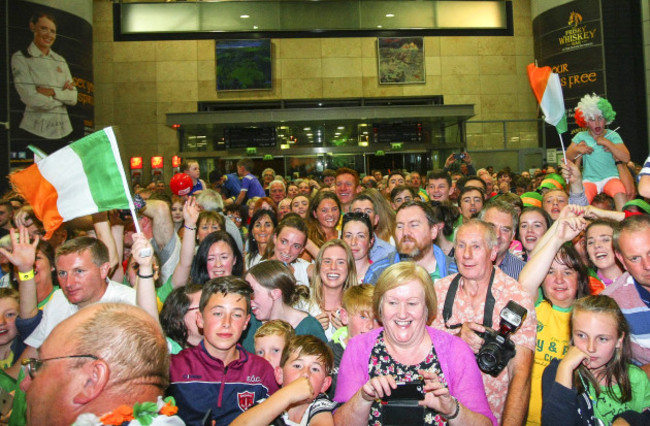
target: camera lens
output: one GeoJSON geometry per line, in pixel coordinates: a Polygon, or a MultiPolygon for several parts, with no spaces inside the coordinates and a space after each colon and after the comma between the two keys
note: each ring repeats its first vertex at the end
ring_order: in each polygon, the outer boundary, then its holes
{"type": "Polygon", "coordinates": [[[500,349],[497,345],[488,343],[482,347],[477,356],[477,361],[480,369],[487,373],[492,372],[498,365],[501,359],[500,354],[500,349]]]}

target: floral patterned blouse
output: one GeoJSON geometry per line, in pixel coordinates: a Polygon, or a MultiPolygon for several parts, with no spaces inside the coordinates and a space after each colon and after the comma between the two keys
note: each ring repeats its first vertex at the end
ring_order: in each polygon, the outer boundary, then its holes
{"type": "MultiPolygon", "coordinates": [[[[383,330],[377,338],[376,342],[371,352],[369,363],[369,378],[384,375],[393,375],[397,381],[408,382],[419,379],[419,375],[418,370],[425,370],[435,372],[438,376],[440,382],[446,385],[446,381],[433,345],[425,359],[418,364],[412,365],[404,365],[394,360],[388,352],[385,343],[383,330]]],[[[382,406],[380,402],[374,401],[371,407],[368,422],[368,426],[377,426],[381,425],[381,412],[382,406]]],[[[431,425],[447,425],[446,421],[438,414],[433,410],[425,408],[425,413],[424,424],[431,425]]]]}

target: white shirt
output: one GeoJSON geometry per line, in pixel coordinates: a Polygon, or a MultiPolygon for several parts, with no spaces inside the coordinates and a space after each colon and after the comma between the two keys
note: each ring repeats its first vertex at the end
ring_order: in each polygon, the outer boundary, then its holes
{"type": "MultiPolygon", "coordinates": [[[[63,321],[74,314],[79,310],[78,306],[69,302],[61,289],[55,291],[50,300],[43,310],[43,316],[41,321],[37,327],[27,339],[25,339],[25,344],[38,349],[56,326],[63,321]]],[[[109,281],[106,291],[98,303],[117,302],[136,305],[136,293],[134,289],[125,285],[113,281],[109,281]]]]}
{"type": "Polygon", "coordinates": [[[65,59],[51,50],[45,55],[32,43],[28,46],[27,51],[31,57],[25,57],[22,51],[17,51],[12,55],[11,64],[14,84],[21,100],[26,106],[20,128],[38,136],[48,139],[60,139],[70,134],[73,130],[67,111],[66,105],[74,106],[77,102],[77,88],[63,90],[66,81],[74,84],[69,68],[65,59]],[[42,95],[35,90],[39,87],[53,88],[55,93],[53,97],[42,95]]]}
{"type": "Polygon", "coordinates": [[[312,263],[305,260],[301,258],[297,258],[291,265],[294,271],[294,276],[296,280],[297,285],[303,285],[310,288],[310,281],[308,272],[308,268],[312,263]]]}

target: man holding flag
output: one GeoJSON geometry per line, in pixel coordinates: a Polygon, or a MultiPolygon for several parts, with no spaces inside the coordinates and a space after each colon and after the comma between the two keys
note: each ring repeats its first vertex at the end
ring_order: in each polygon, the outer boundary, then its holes
{"type": "MultiPolygon", "coordinates": [[[[10,175],[10,179],[15,188],[33,208],[35,215],[41,220],[46,231],[45,239],[49,239],[57,228],[64,222],[83,216],[113,209],[130,208],[134,217],[136,217],[115,137],[112,128],[106,128],[65,147],[26,169],[10,175]]],[[[12,252],[1,251],[17,268],[21,291],[21,303],[20,316],[29,321],[33,331],[25,341],[27,347],[20,358],[34,358],[38,356],[37,350],[55,326],[82,308],[97,302],[118,302],[136,304],[135,291],[131,288],[107,279],[111,268],[108,248],[102,241],[89,237],[80,237],[66,242],[56,250],[55,266],[61,289],[56,291],[43,312],[36,309],[36,296],[33,270],[38,237],[30,243],[28,231],[22,227],[19,235],[12,239],[12,252]]],[[[7,373],[17,378],[20,363],[16,363],[7,373]]],[[[136,229],[140,231],[136,220],[136,229]]]]}

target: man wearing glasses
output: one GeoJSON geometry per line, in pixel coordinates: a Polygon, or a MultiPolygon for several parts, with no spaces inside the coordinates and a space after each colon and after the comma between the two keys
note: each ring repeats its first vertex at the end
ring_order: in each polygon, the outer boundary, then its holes
{"type": "MultiPolygon", "coordinates": [[[[118,302],[136,305],[135,289],[107,279],[110,268],[108,248],[100,241],[91,237],[79,237],[68,241],[57,249],[55,261],[60,290],[56,290],[43,311],[37,310],[36,292],[34,276],[35,249],[38,241],[29,242],[29,236],[26,229],[21,228],[19,239],[13,245],[13,253],[21,253],[15,264],[18,269],[22,302],[19,319],[30,323],[25,328],[35,327],[25,340],[26,348],[21,358],[32,358],[37,356],[37,351],[55,327],[80,309],[98,302],[118,302]]],[[[17,362],[13,367],[6,371],[16,378],[20,365],[17,362]]]]}
{"type": "Polygon", "coordinates": [[[27,425],[69,425],[84,418],[87,424],[99,424],[99,418],[124,405],[131,407],[136,403],[152,402],[150,409],[132,413],[140,421],[144,411],[153,418],[152,424],[183,425],[182,419],[172,415],[175,411],[171,405],[165,405],[160,398],[169,383],[169,361],[166,340],[160,327],[155,320],[140,308],[120,303],[101,303],[83,309],[55,327],[38,351],[38,358],[23,359],[22,363],[26,368],[27,375],[21,386],[26,393],[27,411],[27,425]]]}

